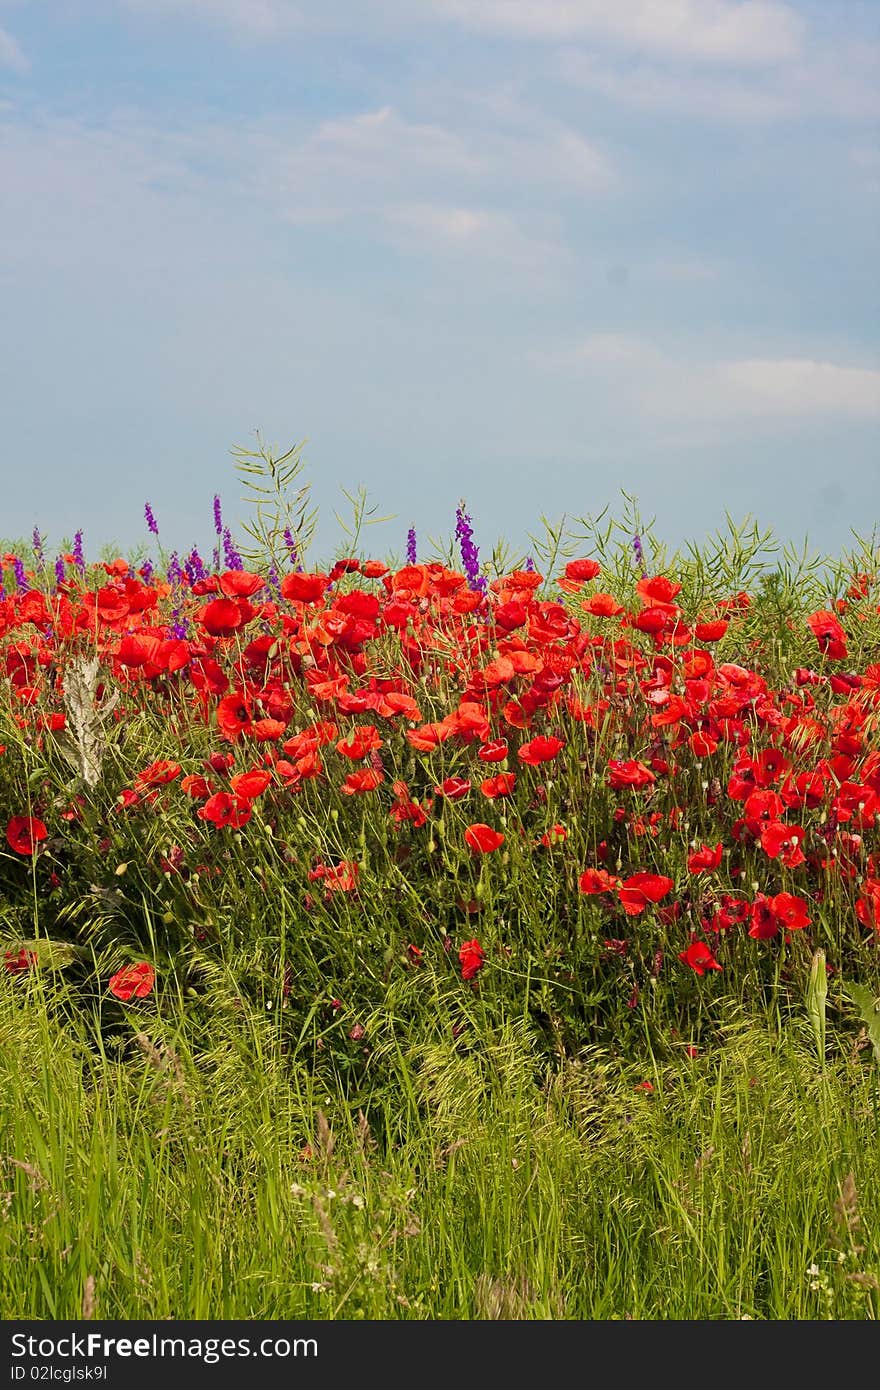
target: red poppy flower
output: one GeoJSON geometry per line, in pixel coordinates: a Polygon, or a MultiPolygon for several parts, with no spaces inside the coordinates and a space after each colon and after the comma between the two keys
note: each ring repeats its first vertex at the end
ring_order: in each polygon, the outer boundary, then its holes
{"type": "Polygon", "coordinates": [[[779,922],[773,908],[772,900],[763,894],[758,893],[751,907],[751,924],[748,935],[754,939],[761,940],[773,939],[779,932],[779,922]]]}
{"type": "Polygon", "coordinates": [[[773,912],[780,923],[789,930],[797,930],[805,928],[812,921],[807,911],[807,903],[801,898],[787,892],[781,892],[770,898],[770,904],[773,912]]]}
{"type": "Polygon", "coordinates": [[[693,969],[697,975],[702,976],[709,970],[719,971],[723,968],[714,956],[708,945],[700,941],[695,941],[684,951],[680,953],[678,958],[693,969]]]}
{"type": "Polygon", "coordinates": [[[649,606],[653,604],[661,604],[670,605],[681,590],[682,585],[661,575],[652,578],[646,577],[640,580],[636,587],[636,591],[643,603],[649,606]]]}
{"type": "Polygon", "coordinates": [[[697,758],[712,756],[718,749],[718,742],[707,730],[697,730],[689,736],[688,743],[697,758]]]}
{"type": "Polygon", "coordinates": [[[271,783],[271,774],[263,769],[255,769],[230,777],[230,787],[236,796],[251,800],[263,793],[271,783]]]}
{"type": "Polygon", "coordinates": [[[258,575],[240,570],[227,570],[219,577],[219,588],[224,595],[229,598],[243,597],[248,598],[252,596],[264,587],[264,582],[258,575]]]}
{"type": "Polygon", "coordinates": [[[490,799],[509,796],[512,792],[516,781],[516,774],[512,772],[501,772],[490,778],[484,779],[480,784],[480,789],[483,795],[490,799]]]}
{"type": "Polygon", "coordinates": [[[151,787],[166,784],[177,778],[181,771],[180,765],[167,760],[159,760],[154,762],[135,777],[135,787],[141,790],[151,787]]]}
{"type": "Polygon", "coordinates": [[[250,729],[252,722],[252,709],[242,692],[225,695],[218,703],[216,710],[217,725],[223,736],[232,742],[236,742],[242,733],[250,729]]]}
{"type": "Polygon", "coordinates": [[[381,770],[370,767],[357,770],[346,777],[341,785],[342,792],[348,795],[362,794],[374,790],[385,780],[384,774],[381,770]]]}
{"type": "Polygon", "coordinates": [[[4,956],[4,968],[8,974],[17,974],[26,973],[37,960],[36,953],[21,947],[18,952],[7,951],[4,956]]]}
{"type": "Polygon", "coordinates": [[[806,620],[823,654],[833,660],[844,660],[847,655],[846,634],[838,619],[829,611],[823,610],[811,614],[806,620]]]}
{"type": "Polygon", "coordinates": [[[721,862],[723,846],[720,841],[714,848],[705,845],[699,850],[692,852],[688,858],[688,869],[693,875],[711,871],[718,868],[721,862]]]}
{"type": "Polygon", "coordinates": [[[865,879],[863,886],[863,894],[857,899],[855,907],[857,919],[865,928],[872,929],[880,936],[880,880],[870,879],[865,879]]]}
{"type": "Polygon", "coordinates": [[[462,980],[469,981],[482,969],[485,959],[485,954],[477,938],[463,943],[458,953],[461,966],[462,980]]]}
{"type": "Polygon", "coordinates": [[[508,755],[508,741],[502,738],[482,744],[478,750],[478,758],[485,762],[499,762],[505,760],[508,755]]]}
{"type": "Polygon", "coordinates": [[[281,594],[285,599],[309,603],[317,602],[324,594],[328,581],[327,575],[320,573],[309,573],[302,572],[289,574],[282,580],[280,587],[281,594]]]}
{"type": "Polygon", "coordinates": [[[349,738],[338,741],[336,745],[338,753],[352,760],[357,761],[365,757],[371,750],[383,747],[383,740],[373,724],[358,726],[349,738]]]}
{"type": "Polygon", "coordinates": [[[252,810],[248,800],[225,792],[221,792],[213,795],[197,812],[199,818],[211,822],[218,828],[229,826],[239,828],[248,822],[252,816],[252,810]]]}
{"type": "Polygon", "coordinates": [[[636,760],[622,761],[611,759],[608,764],[608,782],[611,788],[620,789],[629,787],[637,789],[652,785],[656,782],[656,777],[645,764],[636,760]]]}
{"type": "Polygon", "coordinates": [[[580,876],[578,884],[580,894],[593,895],[616,890],[619,886],[621,881],[618,877],[612,875],[603,869],[588,868],[580,876]]]}
{"type": "Polygon", "coordinates": [[[625,611],[623,606],[616,601],[612,595],[605,593],[597,593],[580,605],[584,610],[592,615],[600,617],[617,617],[625,611]]]}
{"type": "Polygon", "coordinates": [[[262,718],[254,722],[248,731],[249,735],[257,742],[271,742],[280,739],[286,731],[287,723],[277,719],[269,718],[262,718]]]}
{"type": "Polygon", "coordinates": [[[674,887],[672,878],[648,872],[641,872],[626,878],[618,889],[618,897],[627,915],[639,915],[647,906],[648,902],[656,903],[674,887]]]}
{"type": "Polygon", "coordinates": [[[787,825],[782,822],[774,820],[762,825],[760,838],[762,847],[767,855],[772,858],[782,858],[782,862],[788,867],[796,867],[805,862],[805,856],[799,846],[807,833],[801,825],[787,825]]]}
{"type": "Polygon", "coordinates": [[[519,748],[517,757],[523,762],[533,767],[553,760],[565,745],[563,740],[553,736],[543,736],[539,735],[519,748]]]}
{"type": "Polygon", "coordinates": [[[471,781],[457,776],[453,776],[445,779],[442,783],[435,786],[434,790],[437,795],[449,800],[457,800],[466,796],[471,789],[471,781]]]}
{"type": "Polygon", "coordinates": [[[719,641],[725,634],[729,625],[729,619],[715,619],[697,623],[694,630],[697,640],[701,642],[719,641]]]}
{"type": "Polygon", "coordinates": [[[562,842],[566,840],[568,836],[567,828],[562,823],[556,823],[549,830],[544,832],[540,837],[538,843],[546,848],[550,848],[554,845],[562,842]]]}
{"type": "Polygon", "coordinates": [[[125,1003],[134,998],[144,998],[151,992],[155,979],[155,971],[150,963],[143,961],[123,968],[111,977],[108,983],[109,992],[125,1003]]]}
{"type": "Polygon", "coordinates": [[[473,852],[482,854],[492,852],[499,848],[504,841],[504,835],[485,823],[475,823],[468,826],[464,833],[465,842],[473,852]]]}
{"type": "Polygon", "coordinates": [[[198,616],[206,631],[213,636],[225,636],[231,634],[243,625],[244,619],[242,611],[238,603],[229,598],[219,598],[214,600],[201,609],[198,616]]]}
{"type": "Polygon", "coordinates": [[[601,567],[597,561],[589,558],[583,558],[570,561],[565,565],[565,578],[582,583],[593,579],[600,573],[601,567]]]}
{"type": "Polygon", "coordinates": [[[360,869],[359,862],[342,860],[334,866],[328,866],[319,862],[315,869],[308,872],[307,876],[309,881],[323,881],[328,891],[333,892],[356,892],[360,869]]]}
{"type": "Polygon", "coordinates": [[[7,841],[14,852],[23,855],[32,855],[35,851],[37,843],[47,838],[48,833],[47,828],[43,821],[38,818],[25,816],[14,816],[9,819],[6,833],[7,841]]]}

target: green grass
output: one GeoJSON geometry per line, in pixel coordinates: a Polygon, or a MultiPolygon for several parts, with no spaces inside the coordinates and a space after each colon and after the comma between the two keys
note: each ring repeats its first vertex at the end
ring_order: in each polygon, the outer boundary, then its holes
{"type": "Polygon", "coordinates": [[[110,1047],[72,1011],[66,1022],[36,976],[0,990],[0,1213],[0,1317],[75,1320],[89,1301],[100,1318],[760,1319],[876,1318],[880,1308],[880,1089],[870,1048],[838,1052],[820,1070],[807,1032],[792,1025],[781,1036],[747,1022],[731,1008],[723,1042],[704,1058],[648,1062],[641,1071],[608,1052],[592,1051],[536,1072],[534,1042],[524,1024],[479,1027],[454,1040],[446,1030],[389,1044],[375,1091],[367,1067],[354,1096],[346,1079],[317,1093],[310,1059],[290,1046],[275,1018],[244,1005],[234,1025],[219,1018],[210,1047],[168,1001],[161,1016],[130,1014],[110,1047]]]}

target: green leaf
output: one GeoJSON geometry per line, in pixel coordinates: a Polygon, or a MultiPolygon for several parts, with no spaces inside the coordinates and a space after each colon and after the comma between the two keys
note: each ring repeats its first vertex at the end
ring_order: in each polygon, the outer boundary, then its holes
{"type": "Polygon", "coordinates": [[[874,1051],[875,1058],[880,1065],[880,1001],[864,985],[845,983],[844,988],[857,1007],[865,1025],[874,1051]]]}

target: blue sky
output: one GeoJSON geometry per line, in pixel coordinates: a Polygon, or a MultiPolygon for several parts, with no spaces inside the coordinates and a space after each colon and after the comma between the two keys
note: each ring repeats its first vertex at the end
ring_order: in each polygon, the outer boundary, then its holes
{"type": "Polygon", "coordinates": [[[340,490],[366,487],[379,515],[396,514],[372,534],[373,553],[401,552],[409,524],[423,537],[448,535],[463,496],[484,549],[500,534],[521,546],[541,515],[580,517],[632,493],[673,545],[749,513],[787,537],[833,552],[880,520],[880,5],[690,0],[334,0],[0,0],[0,419],[3,447],[0,535],[26,535],[36,523],[55,540],[84,526],[88,548],[143,539],[143,501],[150,499],[168,548],[209,543],[212,494],[221,493],[229,519],[247,516],[230,449],[305,440],[306,471],[322,515],[318,549],[327,554],[340,538],[332,510],[347,507],[340,490]]]}

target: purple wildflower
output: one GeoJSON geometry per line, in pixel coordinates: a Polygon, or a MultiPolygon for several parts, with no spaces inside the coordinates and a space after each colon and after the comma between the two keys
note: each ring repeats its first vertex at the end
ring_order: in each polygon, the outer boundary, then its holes
{"type": "Polygon", "coordinates": [[[417,561],[417,545],[416,532],[414,527],[410,527],[407,534],[406,555],[407,565],[416,565],[417,561]]]}
{"type": "Polygon", "coordinates": [[[73,549],[74,562],[77,568],[83,573],[85,569],[85,561],[83,547],[83,532],[80,530],[75,533],[73,549]]]}
{"type": "Polygon", "coordinates": [[[632,545],[636,560],[641,572],[642,578],[647,577],[647,570],[645,564],[644,552],[642,542],[640,535],[637,532],[633,537],[632,545]]]}
{"type": "Polygon", "coordinates": [[[296,543],[290,528],[286,527],[283,533],[283,536],[289,555],[291,563],[294,567],[298,567],[298,557],[296,543]]]}
{"type": "Polygon", "coordinates": [[[243,562],[234,545],[230,530],[227,526],[223,532],[223,546],[225,563],[229,569],[240,570],[244,569],[243,562]]]}
{"type": "Polygon", "coordinates": [[[149,586],[154,576],[154,568],[152,563],[148,558],[142,566],[140,572],[145,584],[149,586]]]}
{"type": "Polygon", "coordinates": [[[27,578],[23,561],[17,556],[13,562],[14,576],[15,574],[16,585],[19,590],[26,591],[30,588],[27,578]]]}
{"type": "Polygon", "coordinates": [[[144,513],[148,531],[158,537],[159,533],[159,528],[152,510],[150,503],[146,501],[145,506],[144,513]]]}
{"type": "Polygon", "coordinates": [[[172,610],[172,621],[170,625],[170,633],[173,638],[177,640],[186,640],[189,632],[188,623],[181,619],[181,611],[178,607],[172,610]]]}
{"type": "Polygon", "coordinates": [[[274,594],[276,598],[280,598],[280,578],[277,569],[273,563],[268,570],[267,580],[270,591],[274,594]]]}
{"type": "Polygon", "coordinates": [[[206,576],[206,570],[203,562],[196,547],[193,547],[191,552],[184,562],[184,569],[191,585],[195,584],[199,580],[206,576]]]}
{"type": "Polygon", "coordinates": [[[535,564],[532,555],[527,555],[525,559],[524,566],[525,571],[531,572],[535,572],[535,564]]]}
{"type": "Polygon", "coordinates": [[[37,561],[38,566],[41,571],[45,568],[45,557],[42,538],[39,530],[36,526],[33,531],[32,542],[32,548],[37,561]]]}
{"type": "Polygon", "coordinates": [[[63,558],[60,554],[56,559],[54,565],[54,569],[56,581],[59,585],[64,582],[66,576],[65,563],[63,558]]]}
{"type": "Polygon", "coordinates": [[[213,551],[213,569],[216,573],[220,568],[221,546],[221,541],[223,530],[223,525],[221,507],[221,501],[219,495],[215,495],[213,501],[214,528],[218,539],[213,551]]]}
{"type": "Polygon", "coordinates": [[[463,567],[471,589],[485,594],[487,587],[487,580],[480,573],[478,548],[474,542],[470,516],[464,511],[464,501],[457,508],[456,519],[456,536],[459,541],[463,567]]]}
{"type": "Polygon", "coordinates": [[[181,566],[177,552],[172,552],[169,562],[167,572],[168,581],[174,586],[180,585],[184,577],[184,572],[181,566]]]}

